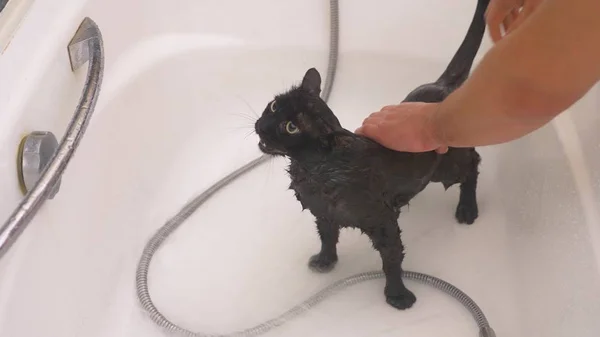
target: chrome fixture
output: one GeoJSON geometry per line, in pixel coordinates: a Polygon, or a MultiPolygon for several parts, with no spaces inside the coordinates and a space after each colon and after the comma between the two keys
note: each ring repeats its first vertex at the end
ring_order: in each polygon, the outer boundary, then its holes
{"type": "MultiPolygon", "coordinates": [[[[33,188],[39,179],[45,167],[49,164],[51,159],[58,147],[58,141],[52,132],[35,131],[24,137],[19,147],[18,161],[17,164],[18,168],[17,172],[19,176],[19,180],[22,191],[25,194],[33,188]]],[[[47,199],[52,199],[56,194],[60,187],[60,176],[58,180],[51,190],[47,199]]]]}
{"type": "MultiPolygon", "coordinates": [[[[4,256],[30,222],[47,199],[52,197],[56,193],[61,177],[80,142],[85,132],[94,110],[100,90],[104,67],[104,53],[102,35],[96,23],[87,16],[81,23],[68,46],[68,52],[72,70],[76,70],[89,61],[87,75],[80,99],[73,116],[61,141],[49,160],[48,164],[43,168],[35,182],[23,182],[27,190],[26,195],[0,229],[0,259],[4,256]]],[[[36,142],[36,137],[44,133],[34,132],[25,141],[36,142]]],[[[34,179],[28,172],[27,179],[34,179]]]]}

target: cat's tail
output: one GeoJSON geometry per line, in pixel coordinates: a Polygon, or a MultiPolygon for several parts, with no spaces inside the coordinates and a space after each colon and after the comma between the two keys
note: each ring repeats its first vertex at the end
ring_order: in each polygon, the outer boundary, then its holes
{"type": "Polygon", "coordinates": [[[444,86],[454,89],[460,86],[469,76],[474,59],[478,52],[486,29],[486,24],[484,15],[490,0],[478,0],[476,9],[471,23],[463,41],[458,49],[444,72],[436,82],[444,86]]]}

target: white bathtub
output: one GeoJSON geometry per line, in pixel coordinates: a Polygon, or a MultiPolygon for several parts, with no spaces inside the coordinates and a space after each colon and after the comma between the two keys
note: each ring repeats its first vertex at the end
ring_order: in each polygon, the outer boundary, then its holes
{"type": "MultiPolygon", "coordinates": [[[[85,77],[85,69],[70,72],[66,45],[85,15],[96,21],[103,33],[106,55],[105,77],[97,109],[79,149],[63,177],[61,189],[55,199],[48,201],[0,264],[0,337],[73,337],[162,336],[162,332],[142,313],[134,293],[134,272],[141,250],[151,234],[189,199],[232,170],[258,156],[255,135],[245,137],[251,123],[238,114],[260,113],[271,97],[298,82],[306,69],[315,66],[325,74],[328,42],[328,1],[255,1],[34,0],[11,37],[0,41],[0,218],[6,218],[22,197],[17,184],[15,158],[20,137],[33,130],[49,130],[61,137],[74,109],[85,77]]],[[[481,306],[499,337],[591,337],[600,334],[600,229],[598,203],[600,196],[600,88],[595,88],[556,122],[525,138],[506,145],[479,149],[483,157],[479,191],[480,219],[471,227],[456,224],[452,214],[458,198],[456,187],[444,193],[442,186],[430,185],[399,218],[407,248],[406,268],[436,275],[460,287],[481,306]]],[[[220,333],[246,328],[278,314],[331,282],[351,274],[380,268],[380,260],[366,238],[353,231],[341,234],[339,265],[330,275],[310,273],[305,262],[320,246],[309,212],[303,213],[287,186],[283,160],[276,160],[247,174],[207,203],[161,248],[150,270],[150,289],[157,306],[171,320],[192,330],[220,333]]],[[[476,0],[415,0],[366,2],[341,0],[340,64],[330,103],[345,127],[353,130],[365,116],[385,105],[400,101],[413,87],[437,77],[460,43],[471,18],[476,0]]],[[[477,330],[469,315],[457,302],[432,289],[410,283],[419,300],[412,309],[400,313],[387,305],[382,297],[383,281],[373,281],[345,290],[307,314],[271,332],[270,336],[477,336],[477,330]]],[[[487,35],[479,57],[490,45],[487,35]]]]}

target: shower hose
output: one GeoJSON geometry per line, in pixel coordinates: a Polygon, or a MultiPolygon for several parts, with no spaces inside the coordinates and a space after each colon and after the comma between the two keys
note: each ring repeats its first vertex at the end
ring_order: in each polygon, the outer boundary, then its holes
{"type": "MultiPolygon", "coordinates": [[[[194,332],[179,326],[167,319],[156,307],[153,303],[148,288],[148,273],[151,260],[162,244],[173,232],[207,200],[222,188],[229,184],[238,177],[263,163],[269,158],[266,154],[243,166],[226,176],[189,202],[174,216],[165,223],[151,238],[146,244],[138,264],[136,274],[136,287],[138,300],[151,319],[159,326],[169,332],[177,335],[199,337],[234,337],[257,336],[265,333],[306,312],[338,291],[356,284],[386,277],[382,271],[374,271],[357,274],[331,284],[304,301],[285,312],[279,316],[244,330],[225,334],[210,334],[199,332],[194,332]]],[[[480,337],[495,337],[494,331],[490,326],[484,314],[479,307],[469,296],[453,285],[436,277],[414,271],[404,271],[402,275],[404,279],[415,281],[439,289],[462,303],[470,312],[478,325],[480,337]]],[[[338,49],[339,29],[338,0],[330,0],[330,44],[328,66],[322,97],[326,102],[329,97],[336,72],[338,49]]]]}

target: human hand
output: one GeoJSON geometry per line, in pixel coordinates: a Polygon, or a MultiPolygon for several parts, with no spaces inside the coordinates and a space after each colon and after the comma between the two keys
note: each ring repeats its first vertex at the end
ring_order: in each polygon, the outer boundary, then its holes
{"type": "Polygon", "coordinates": [[[509,34],[521,25],[537,8],[544,0],[491,0],[486,11],[485,17],[490,33],[492,39],[494,43],[502,39],[501,26],[504,29],[505,35],[509,34]]]}
{"type": "Polygon", "coordinates": [[[439,153],[447,153],[448,147],[443,145],[437,138],[432,121],[432,119],[438,107],[438,103],[422,103],[410,102],[397,105],[386,106],[378,112],[372,114],[364,120],[362,126],[357,129],[355,133],[370,138],[384,146],[396,151],[415,152],[424,152],[434,150],[439,153]]]}

